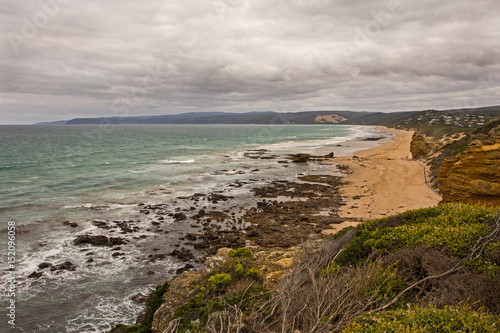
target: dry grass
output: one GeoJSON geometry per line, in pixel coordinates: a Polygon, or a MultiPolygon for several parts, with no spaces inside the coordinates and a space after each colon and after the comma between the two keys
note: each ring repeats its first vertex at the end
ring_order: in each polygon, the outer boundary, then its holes
{"type": "Polygon", "coordinates": [[[324,270],[355,235],[352,229],[339,238],[325,241],[321,250],[314,255],[309,255],[307,247],[304,247],[303,252],[297,256],[304,259],[296,264],[291,274],[284,278],[278,287],[279,291],[254,319],[252,327],[247,327],[248,332],[328,332],[337,331],[355,317],[370,308],[381,304],[387,300],[380,291],[392,277],[385,273],[385,265],[378,260],[348,268],[343,268],[338,271],[328,271],[324,270]]]}

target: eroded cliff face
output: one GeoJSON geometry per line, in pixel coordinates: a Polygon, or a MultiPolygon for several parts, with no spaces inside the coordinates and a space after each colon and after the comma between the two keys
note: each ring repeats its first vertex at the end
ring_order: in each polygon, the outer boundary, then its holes
{"type": "Polygon", "coordinates": [[[410,145],[410,150],[413,159],[417,159],[421,157],[425,156],[429,153],[430,153],[433,147],[432,143],[427,142],[425,138],[422,134],[418,133],[414,133],[410,145]]]}
{"type": "Polygon", "coordinates": [[[443,202],[487,203],[500,205],[500,125],[489,131],[488,135],[481,134],[471,135],[471,142],[468,147],[464,152],[445,160],[442,164],[438,176],[439,187],[443,195],[443,202]]]}

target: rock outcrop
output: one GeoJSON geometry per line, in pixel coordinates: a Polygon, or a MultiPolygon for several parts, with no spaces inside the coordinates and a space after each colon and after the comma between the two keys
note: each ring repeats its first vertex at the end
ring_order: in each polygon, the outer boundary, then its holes
{"type": "MultiPolygon", "coordinates": [[[[204,271],[187,271],[174,277],[170,282],[170,288],[163,296],[164,302],[159,309],[155,312],[151,329],[154,333],[168,332],[171,327],[175,312],[178,307],[185,303],[198,292],[199,283],[200,279],[209,275],[218,267],[230,258],[230,248],[220,248],[215,256],[210,256],[206,258],[204,271]]],[[[263,286],[268,289],[272,289],[276,287],[281,279],[292,269],[293,260],[300,257],[299,252],[304,249],[302,245],[285,249],[277,249],[273,250],[257,251],[254,256],[256,263],[259,268],[259,272],[262,277],[263,286]]],[[[319,251],[320,241],[312,241],[307,244],[309,250],[314,251],[319,251]]]]}
{"type": "Polygon", "coordinates": [[[413,159],[417,159],[421,157],[425,156],[431,152],[433,147],[433,144],[426,141],[425,137],[421,134],[417,133],[414,133],[410,145],[410,150],[413,159]]]}
{"type": "Polygon", "coordinates": [[[299,163],[304,163],[308,161],[311,157],[311,155],[309,154],[303,153],[299,153],[292,156],[292,162],[299,163]]]}
{"type": "Polygon", "coordinates": [[[489,131],[487,135],[479,133],[471,135],[471,140],[467,149],[461,153],[444,161],[441,166],[438,176],[439,187],[443,195],[443,202],[487,203],[500,205],[500,125],[489,131]]]}
{"type": "Polygon", "coordinates": [[[170,281],[170,286],[167,292],[163,296],[164,303],[161,306],[155,313],[151,328],[152,332],[162,332],[169,331],[171,321],[177,308],[189,300],[189,299],[197,293],[195,281],[203,276],[203,272],[199,271],[186,271],[176,277],[170,281]]]}
{"type": "Polygon", "coordinates": [[[79,235],[73,242],[74,245],[86,244],[90,244],[96,246],[108,246],[110,247],[124,244],[128,243],[122,238],[118,237],[109,237],[109,238],[103,235],[91,235],[85,234],[87,235],[79,235]]]}

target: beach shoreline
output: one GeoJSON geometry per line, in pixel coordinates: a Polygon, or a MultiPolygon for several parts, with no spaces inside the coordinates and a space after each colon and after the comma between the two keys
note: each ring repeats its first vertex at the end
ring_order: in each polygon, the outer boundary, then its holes
{"type": "Polygon", "coordinates": [[[382,143],[376,147],[358,151],[350,156],[340,157],[332,159],[334,163],[347,167],[347,174],[340,190],[347,204],[339,209],[339,217],[345,221],[338,225],[332,225],[332,230],[324,230],[325,234],[332,234],[345,227],[357,224],[364,221],[401,213],[408,210],[433,206],[441,202],[441,197],[428,186],[426,182],[424,166],[419,162],[411,159],[410,146],[413,132],[378,126],[379,129],[390,132],[394,135],[391,141],[382,143]]]}

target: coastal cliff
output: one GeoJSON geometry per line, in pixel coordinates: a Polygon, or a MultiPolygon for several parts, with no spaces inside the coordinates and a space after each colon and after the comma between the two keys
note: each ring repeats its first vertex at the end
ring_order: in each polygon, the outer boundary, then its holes
{"type": "Polygon", "coordinates": [[[471,134],[470,143],[465,151],[443,161],[438,174],[438,179],[439,187],[442,193],[444,202],[488,203],[500,205],[500,125],[496,124],[494,128],[486,128],[489,130],[486,134],[484,129],[471,134]]]}
{"type": "Polygon", "coordinates": [[[414,133],[410,145],[410,150],[413,159],[417,159],[421,157],[425,156],[430,153],[433,147],[433,144],[426,141],[425,137],[422,134],[418,133],[414,133]]]}

